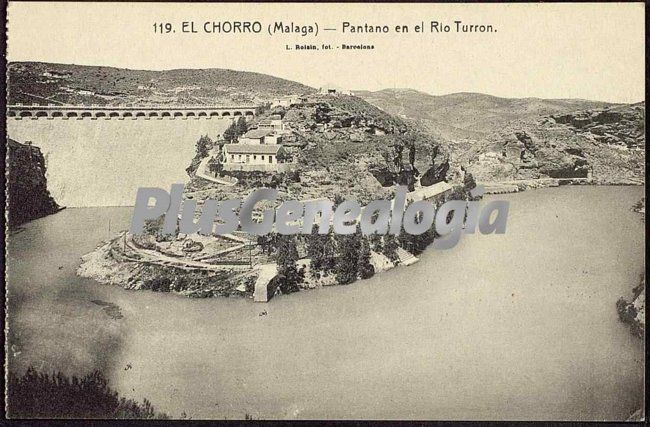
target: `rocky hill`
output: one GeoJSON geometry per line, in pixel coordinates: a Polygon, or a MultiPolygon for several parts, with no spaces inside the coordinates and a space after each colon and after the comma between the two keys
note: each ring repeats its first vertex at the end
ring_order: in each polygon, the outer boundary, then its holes
{"type": "Polygon", "coordinates": [[[467,165],[478,181],[495,181],[546,178],[590,178],[599,183],[642,183],[645,177],[645,130],[644,126],[645,104],[638,104],[585,110],[544,117],[534,121],[518,121],[507,124],[504,128],[477,141],[462,141],[455,144],[456,160],[467,165]]]}
{"type": "MultiPolygon", "coordinates": [[[[258,188],[275,188],[278,200],[257,203],[253,216],[286,200],[328,199],[336,203],[346,200],[355,200],[363,205],[377,199],[393,198],[395,184],[402,184],[414,189],[418,179],[426,186],[445,180],[452,183],[450,191],[433,201],[440,204],[447,199],[466,199],[474,181],[449,169],[448,156],[430,136],[418,131],[402,120],[386,113],[357,97],[336,94],[332,95],[310,95],[287,107],[264,108],[251,123],[242,118],[234,122],[217,141],[203,135],[196,143],[196,156],[187,171],[191,179],[184,189],[184,198],[194,200],[200,208],[207,200],[242,199],[258,188]],[[229,168],[223,163],[225,151],[245,132],[276,115],[282,117],[282,160],[291,161],[278,171],[264,168],[246,171],[229,168]]],[[[366,237],[359,233],[351,235],[327,234],[304,234],[289,236],[274,233],[251,240],[248,234],[235,231],[227,237],[161,233],[162,217],[146,223],[144,235],[114,239],[83,258],[78,274],[106,283],[120,284],[126,288],[178,293],[194,297],[253,295],[259,277],[264,282],[273,278],[267,287],[269,295],[338,284],[347,284],[400,264],[408,264],[435,239],[432,229],[417,237],[408,234],[366,237]]],[[[195,219],[199,214],[201,208],[194,211],[195,219]]]]}
{"type": "Polygon", "coordinates": [[[508,99],[479,94],[464,93],[441,96],[433,96],[410,90],[386,90],[377,92],[357,92],[368,101],[417,125],[431,135],[452,154],[452,166],[462,166],[472,173],[478,181],[491,182],[545,178],[590,178],[599,183],[636,183],[644,181],[645,143],[645,104],[619,105],[583,100],[547,100],[534,98],[508,99]]]}
{"type": "Polygon", "coordinates": [[[53,103],[86,104],[114,104],[145,103],[162,104],[169,103],[192,104],[209,104],[253,102],[291,94],[313,93],[314,89],[295,82],[282,79],[263,74],[222,69],[181,69],[161,71],[130,70],[110,67],[88,66],[34,62],[15,62],[8,65],[8,103],[41,104],[53,103]]]}
{"type": "Polygon", "coordinates": [[[392,114],[419,122],[435,136],[444,139],[479,138],[497,130],[513,121],[571,112],[582,109],[607,107],[609,103],[571,99],[509,98],[504,98],[478,93],[458,93],[436,96],[410,89],[386,89],[377,92],[355,91],[356,95],[392,114]]]}
{"type": "Polygon", "coordinates": [[[28,221],[54,213],[61,209],[50,195],[47,187],[45,160],[39,148],[20,143],[8,138],[8,183],[9,227],[12,228],[28,221]]]}
{"type": "Polygon", "coordinates": [[[575,132],[588,139],[611,146],[630,149],[641,149],[645,147],[645,129],[644,125],[645,113],[645,102],[635,104],[619,106],[603,109],[580,111],[575,113],[551,116],[549,121],[566,125],[575,132]]]}
{"type": "Polygon", "coordinates": [[[350,198],[366,203],[378,198],[389,197],[397,184],[413,186],[420,177],[423,185],[430,185],[443,180],[462,182],[463,176],[455,170],[451,170],[448,161],[450,154],[429,135],[419,131],[403,120],[387,113],[355,96],[345,96],[310,95],[307,101],[287,108],[266,112],[281,114],[285,125],[292,130],[290,135],[284,135],[283,143],[296,165],[294,173],[279,174],[263,173],[229,174],[238,179],[238,183],[225,192],[223,186],[209,184],[201,180],[194,180],[192,190],[201,190],[201,197],[216,198],[226,198],[248,193],[251,189],[263,186],[274,186],[279,189],[281,199],[350,198]],[[215,193],[211,192],[210,187],[215,187],[215,193]]]}

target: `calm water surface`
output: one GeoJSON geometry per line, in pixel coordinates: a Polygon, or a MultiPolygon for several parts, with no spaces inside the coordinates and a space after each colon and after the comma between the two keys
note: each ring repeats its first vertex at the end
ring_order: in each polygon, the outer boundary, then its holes
{"type": "Polygon", "coordinates": [[[101,241],[129,223],[130,208],[92,208],[70,209],[28,224],[9,241],[10,345],[10,368],[19,371],[29,365],[79,374],[96,367],[104,370],[119,393],[140,400],[148,397],[156,408],[176,417],[184,413],[193,418],[243,418],[245,413],[264,418],[321,418],[624,419],[643,404],[643,342],[631,336],[627,327],[618,321],[614,302],[621,296],[628,296],[644,267],[644,228],[639,216],[629,208],[644,195],[640,187],[568,187],[497,196],[511,200],[507,234],[499,236],[465,235],[457,247],[447,251],[428,250],[414,266],[399,268],[351,285],[319,289],[277,298],[265,305],[238,298],[196,300],[176,296],[101,285],[74,275],[80,256],[92,250],[101,241]],[[112,319],[93,299],[118,304],[124,318],[112,319]]]}

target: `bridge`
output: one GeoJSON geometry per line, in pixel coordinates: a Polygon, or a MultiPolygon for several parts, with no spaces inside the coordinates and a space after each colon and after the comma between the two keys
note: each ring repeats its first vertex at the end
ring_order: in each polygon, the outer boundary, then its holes
{"type": "Polygon", "coordinates": [[[7,106],[7,117],[18,120],[25,119],[79,119],[89,119],[93,120],[100,119],[113,120],[136,119],[200,119],[223,118],[244,117],[249,120],[255,116],[257,106],[253,105],[235,106],[220,106],[198,105],[174,106],[159,105],[143,106],[122,106],[92,105],[88,106],[62,105],[39,105],[35,104],[29,105],[14,104],[7,106]]]}

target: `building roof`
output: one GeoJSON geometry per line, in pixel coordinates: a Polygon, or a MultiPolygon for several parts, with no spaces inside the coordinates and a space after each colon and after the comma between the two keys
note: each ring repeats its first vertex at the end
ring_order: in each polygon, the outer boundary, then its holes
{"type": "Polygon", "coordinates": [[[281,145],[262,145],[240,144],[224,144],[224,148],[228,154],[277,154],[282,147],[281,145]]]}
{"type": "Polygon", "coordinates": [[[262,138],[271,134],[274,131],[267,129],[252,129],[244,134],[242,137],[245,138],[257,139],[262,138]]]}

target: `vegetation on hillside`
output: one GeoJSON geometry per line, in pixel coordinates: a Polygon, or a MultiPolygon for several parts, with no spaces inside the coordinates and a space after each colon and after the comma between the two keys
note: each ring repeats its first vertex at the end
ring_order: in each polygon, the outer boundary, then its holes
{"type": "Polygon", "coordinates": [[[208,157],[209,153],[215,147],[215,142],[207,135],[203,135],[196,141],[196,150],[195,155],[190,164],[186,169],[186,171],[190,177],[194,175],[199,165],[204,158],[208,157]]]}
{"type": "Polygon", "coordinates": [[[91,104],[107,105],[116,104],[199,104],[250,103],[255,100],[268,99],[284,95],[310,93],[315,90],[295,82],[258,73],[221,69],[182,69],[159,71],[134,70],[108,67],[32,62],[13,62],[8,65],[8,104],[22,103],[27,104],[65,103],[86,105],[91,104]]]}
{"type": "Polygon", "coordinates": [[[140,419],[167,418],[166,414],[158,413],[146,398],[141,404],[133,400],[120,397],[118,393],[109,387],[107,380],[101,372],[95,371],[80,378],[76,376],[69,377],[59,372],[50,374],[38,372],[31,366],[21,377],[9,372],[7,379],[7,401],[8,417],[13,418],[65,418],[114,419],[140,419]]]}

